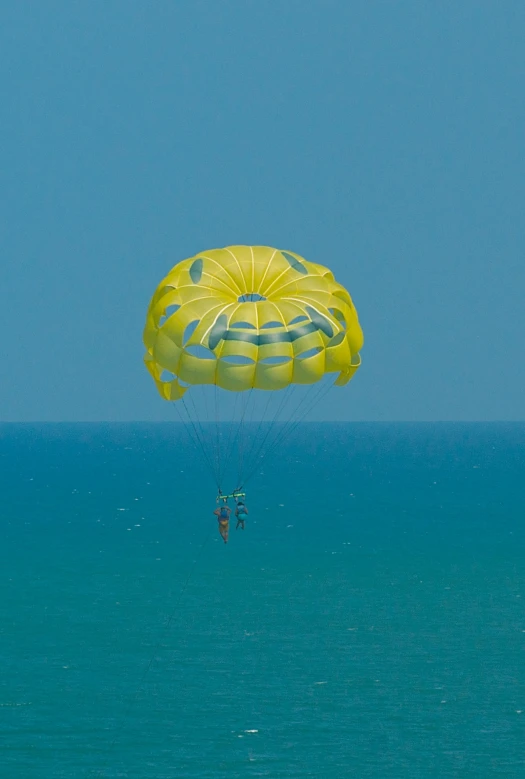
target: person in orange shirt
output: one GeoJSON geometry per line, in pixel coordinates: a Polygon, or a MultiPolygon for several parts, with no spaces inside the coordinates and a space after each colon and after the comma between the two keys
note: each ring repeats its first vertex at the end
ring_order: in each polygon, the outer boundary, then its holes
{"type": "Polygon", "coordinates": [[[228,540],[229,526],[229,522],[231,510],[224,499],[223,504],[218,507],[213,513],[217,516],[219,529],[219,532],[225,544],[226,544],[228,540]]]}

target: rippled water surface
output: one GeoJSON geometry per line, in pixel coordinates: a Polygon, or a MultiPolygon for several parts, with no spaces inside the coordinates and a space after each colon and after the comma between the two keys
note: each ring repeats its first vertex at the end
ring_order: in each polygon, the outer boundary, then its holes
{"type": "Polygon", "coordinates": [[[250,515],[244,532],[232,529],[227,547],[219,540],[213,520],[215,487],[175,425],[5,425],[0,428],[0,475],[2,494],[0,521],[0,759],[2,779],[125,777],[140,779],[292,778],[523,777],[525,754],[525,425],[355,425],[303,425],[262,468],[247,496],[250,515]]]}

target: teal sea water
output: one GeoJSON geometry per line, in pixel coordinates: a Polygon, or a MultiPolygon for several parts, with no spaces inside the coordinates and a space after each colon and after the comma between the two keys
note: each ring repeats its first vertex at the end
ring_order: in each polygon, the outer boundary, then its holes
{"type": "Polygon", "coordinates": [[[251,513],[244,532],[232,529],[227,547],[219,540],[213,515],[216,488],[176,425],[4,425],[0,427],[0,664],[0,776],[4,779],[127,777],[135,779],[318,778],[524,777],[525,771],[525,424],[390,424],[302,425],[254,478],[246,499],[251,513]]]}

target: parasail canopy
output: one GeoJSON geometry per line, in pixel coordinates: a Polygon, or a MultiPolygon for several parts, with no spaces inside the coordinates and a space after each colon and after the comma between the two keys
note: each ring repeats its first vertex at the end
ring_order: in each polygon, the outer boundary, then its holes
{"type": "Polygon", "coordinates": [[[201,451],[203,461],[214,476],[220,495],[225,479],[238,492],[260,469],[262,460],[277,450],[313,407],[322,401],[332,386],[344,386],[359,368],[363,334],[349,292],[335,280],[331,271],[294,253],[265,246],[233,246],[205,251],[174,266],[155,291],[148,309],[144,332],[145,362],[162,398],[171,402],[196,449],[201,451]]]}
{"type": "Polygon", "coordinates": [[[194,385],[213,385],[234,392],[256,389],[271,391],[281,390],[291,385],[307,385],[317,383],[327,374],[335,374],[335,385],[342,386],[350,380],[359,366],[363,336],[356,310],[346,289],[337,282],[328,268],[304,259],[295,253],[264,246],[232,246],[224,248],[208,250],[175,265],[158,287],[149,305],[144,333],[145,363],[162,397],[176,402],[194,385]]]}

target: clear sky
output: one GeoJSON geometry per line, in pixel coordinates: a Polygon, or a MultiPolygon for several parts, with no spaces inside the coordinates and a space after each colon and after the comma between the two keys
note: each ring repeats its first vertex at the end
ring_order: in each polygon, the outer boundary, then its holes
{"type": "Polygon", "coordinates": [[[365,334],[362,368],[346,390],[334,394],[329,416],[343,420],[525,420],[525,35],[525,4],[521,0],[385,1],[363,0],[92,0],[88,2],[20,0],[2,4],[0,39],[2,102],[1,137],[0,420],[171,420],[142,364],[142,329],[148,300],[162,276],[178,261],[207,248],[238,243],[266,244],[292,250],[330,267],[354,297],[365,334]]]}

